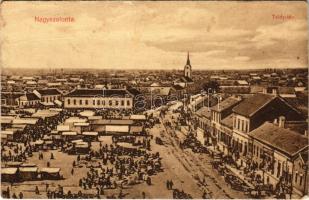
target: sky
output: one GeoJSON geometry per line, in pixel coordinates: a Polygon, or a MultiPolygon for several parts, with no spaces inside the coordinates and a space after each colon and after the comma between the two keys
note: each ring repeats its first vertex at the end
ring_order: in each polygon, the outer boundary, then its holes
{"type": "Polygon", "coordinates": [[[24,2],[18,1],[16,2],[3,2],[1,6],[1,68],[88,68],[111,69],[183,69],[188,51],[190,52],[191,63],[193,70],[222,69],[284,68],[308,67],[307,54],[307,5],[306,1],[280,2],[216,2],[212,1],[156,2],[145,1],[141,2],[119,2],[115,1],[101,2],[96,1],[86,2],[50,2],[24,2]],[[35,21],[35,17],[73,17],[75,22],[42,23],[35,21]],[[292,16],[288,19],[273,18],[273,15],[292,16]]]}

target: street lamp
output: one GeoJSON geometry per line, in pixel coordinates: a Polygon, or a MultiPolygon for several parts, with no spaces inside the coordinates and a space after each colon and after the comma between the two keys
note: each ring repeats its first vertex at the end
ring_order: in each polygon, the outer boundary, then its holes
{"type": "Polygon", "coordinates": [[[210,95],[210,90],[212,90],[212,88],[208,88],[207,92],[208,98],[208,110],[210,110],[210,101],[209,98],[210,100],[210,96],[209,93],[210,95]]]}

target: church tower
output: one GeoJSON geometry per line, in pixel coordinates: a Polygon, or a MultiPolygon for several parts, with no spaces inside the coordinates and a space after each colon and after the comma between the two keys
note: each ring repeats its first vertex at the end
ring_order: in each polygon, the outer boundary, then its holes
{"type": "Polygon", "coordinates": [[[192,68],[190,62],[189,53],[188,51],[187,58],[187,62],[184,68],[184,77],[190,78],[191,80],[192,76],[191,78],[192,74],[192,68]]]}

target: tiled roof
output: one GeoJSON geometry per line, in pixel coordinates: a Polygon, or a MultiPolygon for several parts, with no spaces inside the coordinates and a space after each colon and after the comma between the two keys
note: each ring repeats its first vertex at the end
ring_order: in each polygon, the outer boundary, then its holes
{"type": "Polygon", "coordinates": [[[235,97],[228,97],[228,98],[219,103],[211,108],[212,110],[216,111],[221,112],[233,106],[234,106],[242,100],[235,97]]]}
{"type": "Polygon", "coordinates": [[[250,116],[257,112],[260,109],[269,103],[274,99],[276,98],[276,96],[264,94],[256,94],[251,97],[248,98],[243,101],[238,105],[233,108],[233,112],[245,116],[250,116]]]}
{"type": "Polygon", "coordinates": [[[27,100],[29,101],[40,100],[40,98],[36,95],[33,93],[26,93],[27,100]]]}
{"type": "Polygon", "coordinates": [[[130,93],[135,96],[139,95],[140,94],[142,93],[138,90],[134,88],[130,88],[128,89],[127,89],[129,93],[130,93]]]}
{"type": "Polygon", "coordinates": [[[266,122],[258,128],[252,131],[249,135],[254,138],[287,154],[291,156],[295,155],[297,153],[308,145],[308,138],[305,136],[288,129],[282,128],[278,126],[268,122],[266,122]]]}
{"type": "Polygon", "coordinates": [[[230,128],[233,128],[233,114],[231,114],[229,115],[223,119],[221,121],[222,124],[230,128]]]}
{"type": "Polygon", "coordinates": [[[193,82],[193,80],[191,78],[183,76],[183,78],[182,76],[180,80],[183,82],[193,82]]]}
{"type": "Polygon", "coordinates": [[[101,96],[108,97],[113,96],[118,97],[133,96],[127,90],[121,89],[77,89],[72,91],[66,95],[64,96],[69,97],[90,97],[101,96]]]}
{"type": "Polygon", "coordinates": [[[174,85],[172,86],[174,90],[183,90],[184,88],[180,85],[174,85]]]}
{"type": "Polygon", "coordinates": [[[204,107],[200,108],[200,109],[196,111],[196,115],[203,117],[209,118],[209,120],[211,116],[211,112],[209,108],[207,107],[204,107]]]}
{"type": "Polygon", "coordinates": [[[60,91],[54,88],[49,88],[51,89],[43,89],[37,90],[42,96],[49,95],[60,95],[61,94],[60,91]]]}

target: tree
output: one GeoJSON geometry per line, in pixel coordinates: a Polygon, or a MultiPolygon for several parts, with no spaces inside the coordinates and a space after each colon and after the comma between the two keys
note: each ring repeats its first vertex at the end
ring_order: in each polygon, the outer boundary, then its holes
{"type": "Polygon", "coordinates": [[[205,83],[204,83],[202,87],[204,88],[202,89],[208,93],[208,90],[210,93],[214,93],[214,91],[218,92],[219,88],[219,86],[218,82],[214,81],[209,81],[205,83]]]}

